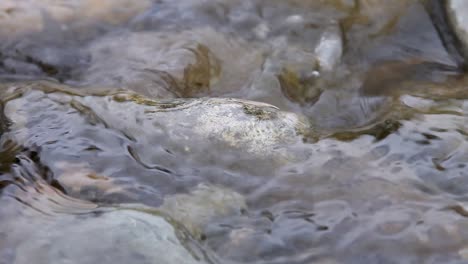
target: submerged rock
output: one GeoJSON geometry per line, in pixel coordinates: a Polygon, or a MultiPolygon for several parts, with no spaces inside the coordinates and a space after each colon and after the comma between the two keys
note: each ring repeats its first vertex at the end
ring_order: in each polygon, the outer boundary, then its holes
{"type": "Polygon", "coordinates": [[[160,263],[164,264],[195,263],[216,263],[216,256],[197,242],[193,237],[202,238],[201,228],[215,218],[238,214],[246,207],[244,198],[239,194],[224,188],[205,184],[197,187],[189,194],[179,194],[167,197],[163,205],[158,208],[135,204],[117,204],[109,206],[100,205],[67,196],[61,191],[47,184],[42,177],[42,166],[27,157],[26,153],[17,155],[18,163],[12,173],[0,176],[0,182],[12,181],[14,178],[22,180],[4,190],[4,195],[0,197],[2,224],[0,228],[0,256],[9,263],[30,263],[33,258],[35,263],[129,263],[133,261],[140,263],[160,263]]]}
{"type": "Polygon", "coordinates": [[[69,122],[58,115],[54,115],[47,119],[39,118],[47,113],[38,110],[44,106],[53,111],[71,111],[66,119],[77,118],[82,123],[92,116],[97,122],[122,132],[128,137],[140,141],[146,141],[156,137],[164,135],[166,139],[178,144],[189,153],[194,142],[201,141],[207,144],[220,143],[227,146],[263,156],[275,155],[275,149],[301,140],[308,132],[309,126],[306,120],[299,115],[282,111],[274,106],[262,103],[237,99],[208,98],[196,99],[182,99],[161,101],[153,100],[134,94],[124,92],[106,96],[90,96],[70,95],[74,90],[67,90],[52,92],[45,92],[35,88],[23,90],[23,96],[7,102],[5,108],[5,115],[12,123],[11,129],[16,140],[24,144],[33,143],[31,137],[34,132],[31,125],[35,124],[38,129],[45,129],[56,122],[69,122]],[[46,122],[42,126],[35,122],[46,122]]]}
{"type": "Polygon", "coordinates": [[[152,0],[116,0],[75,0],[69,1],[57,0],[2,0],[0,3],[0,22],[2,26],[0,29],[0,37],[15,37],[30,33],[38,33],[46,29],[47,20],[55,20],[62,28],[62,30],[68,30],[70,25],[74,24],[78,27],[82,27],[86,25],[91,25],[95,23],[106,23],[115,24],[128,21],[132,17],[150,7],[152,0]]]}
{"type": "Polygon", "coordinates": [[[176,220],[180,222],[196,237],[200,237],[202,228],[211,220],[215,218],[231,215],[240,215],[242,211],[247,209],[245,198],[239,194],[228,189],[203,184],[198,186],[190,194],[180,194],[168,197],[164,199],[164,204],[159,208],[176,220]]]}
{"type": "MultiPolygon", "coordinates": [[[[466,257],[467,227],[468,99],[464,78],[448,78],[452,65],[421,1],[397,0],[158,0],[150,10],[132,20],[129,26],[113,32],[99,28],[88,37],[59,38],[48,33],[63,30],[73,36],[73,26],[88,27],[87,20],[107,28],[107,23],[84,16],[56,17],[54,10],[37,11],[45,21],[61,27],[51,29],[38,22],[36,31],[50,42],[37,42],[33,34],[11,46],[1,44],[0,74],[47,76],[78,85],[120,86],[139,93],[91,88],[74,89],[53,83],[8,84],[0,92],[2,135],[0,144],[0,263],[57,263],[206,263],[203,250],[191,238],[199,239],[226,262],[247,263],[445,263],[466,257]],[[201,96],[238,97],[272,104],[224,98],[174,99],[201,96]],[[320,140],[311,142],[306,139],[320,136],[320,140]]],[[[64,0],[19,0],[0,3],[6,5],[60,3],[64,0]]],[[[101,3],[103,9],[124,7],[121,2],[73,0],[66,3],[101,3]]]]}
{"type": "Polygon", "coordinates": [[[54,264],[77,263],[82,264],[103,263],[132,263],[136,261],[140,263],[183,264],[207,263],[202,256],[195,257],[184,245],[179,239],[178,231],[161,216],[147,214],[142,212],[127,210],[116,210],[118,211],[105,212],[94,215],[70,216],[63,216],[50,221],[36,230],[16,248],[15,264],[31,263],[31,261],[38,264],[54,264]]]}
{"type": "MultiPolygon", "coordinates": [[[[308,26],[312,19],[305,19],[298,15],[292,15],[283,21],[275,22],[275,28],[269,37],[270,41],[252,41],[236,34],[228,34],[219,29],[205,26],[174,32],[170,30],[129,32],[121,32],[107,35],[91,43],[86,49],[89,54],[89,67],[78,75],[76,81],[81,84],[124,87],[152,97],[163,98],[181,98],[206,96],[217,97],[237,97],[270,103],[282,107],[293,101],[302,104],[302,100],[288,94],[301,94],[294,85],[284,88],[262,86],[265,75],[273,75],[274,81],[278,81],[285,70],[291,72],[304,82],[303,87],[315,94],[315,90],[326,88],[323,82],[315,84],[315,79],[322,77],[320,73],[331,75],[341,61],[343,50],[342,33],[336,21],[328,21],[324,30],[308,26]],[[281,95],[281,90],[286,90],[289,101],[281,95]],[[305,35],[296,33],[306,31],[305,35]],[[284,32],[288,37],[279,34],[284,32]]],[[[154,16],[163,15],[167,13],[158,13],[154,16]]],[[[199,3],[200,7],[209,3],[199,3]]]]}
{"type": "Polygon", "coordinates": [[[209,28],[198,28],[180,32],[141,32],[113,34],[104,37],[92,43],[88,48],[91,60],[88,68],[79,79],[80,82],[93,85],[105,85],[115,87],[125,87],[143,94],[159,98],[196,97],[206,95],[218,95],[239,90],[248,84],[253,72],[261,68],[262,60],[261,51],[250,46],[242,40],[218,32],[209,28]]]}
{"type": "Polygon", "coordinates": [[[232,173],[260,175],[269,174],[281,165],[290,161],[303,159],[307,156],[301,150],[289,147],[303,141],[304,137],[309,136],[310,128],[307,120],[297,114],[281,111],[273,106],[252,101],[216,98],[165,100],[153,100],[128,92],[88,95],[84,92],[49,83],[45,84],[35,83],[30,85],[11,85],[12,90],[16,86],[17,97],[5,98],[4,116],[12,123],[4,137],[26,148],[37,150],[42,163],[49,168],[69,195],[96,202],[113,203],[144,201],[147,205],[159,206],[166,195],[173,194],[192,187],[209,177],[225,179],[218,184],[237,184],[231,188],[251,188],[259,180],[254,177],[233,182],[232,173]],[[123,164],[117,168],[112,164],[123,164]]]}

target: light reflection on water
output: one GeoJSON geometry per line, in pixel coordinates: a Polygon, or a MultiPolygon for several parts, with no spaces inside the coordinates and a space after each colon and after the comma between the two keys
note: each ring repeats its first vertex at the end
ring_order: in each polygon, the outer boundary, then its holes
{"type": "MultiPolygon", "coordinates": [[[[134,4],[136,10],[114,14],[103,9],[89,17],[70,16],[64,20],[59,10],[51,9],[42,16],[22,11],[17,15],[44,21],[45,28],[29,27],[11,15],[0,18],[11,23],[17,31],[0,30],[0,77],[2,81],[2,129],[0,161],[0,263],[16,263],[21,245],[40,231],[75,224],[73,218],[99,214],[118,204],[140,204],[158,209],[168,197],[189,192],[201,184],[213,184],[238,192],[246,199],[248,208],[204,219],[201,234],[192,234],[195,246],[215,255],[214,263],[466,263],[467,221],[468,106],[466,84],[458,57],[436,30],[434,11],[415,1],[230,1],[198,1],[184,0],[134,4]]],[[[84,13],[95,8],[90,4],[74,11],[84,13]]],[[[0,4],[0,15],[12,11],[0,4]]]]}

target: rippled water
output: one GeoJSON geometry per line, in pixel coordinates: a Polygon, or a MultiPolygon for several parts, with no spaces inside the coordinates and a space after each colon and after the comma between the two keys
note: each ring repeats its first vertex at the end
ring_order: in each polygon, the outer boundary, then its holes
{"type": "Polygon", "coordinates": [[[270,263],[468,263],[468,140],[468,94],[464,60],[437,1],[381,0],[263,0],[95,1],[9,0],[0,2],[0,48],[1,125],[0,154],[0,263],[270,263]]]}

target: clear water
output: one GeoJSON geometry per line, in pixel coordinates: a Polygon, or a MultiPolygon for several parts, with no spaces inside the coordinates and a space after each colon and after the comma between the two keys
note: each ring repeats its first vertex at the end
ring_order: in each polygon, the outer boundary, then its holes
{"type": "Polygon", "coordinates": [[[125,12],[97,1],[75,1],[69,6],[51,1],[36,1],[46,10],[39,15],[31,11],[34,0],[0,3],[0,20],[11,26],[0,30],[0,67],[2,114],[0,169],[0,263],[13,263],[26,257],[18,248],[36,232],[59,218],[90,213],[103,206],[132,203],[158,207],[171,195],[187,193],[200,183],[213,184],[235,191],[245,197],[248,207],[240,212],[210,219],[203,223],[202,236],[193,238],[198,246],[216,256],[214,262],[227,263],[468,263],[468,203],[468,89],[459,59],[443,35],[448,26],[435,23],[438,10],[427,2],[403,0],[317,1],[275,0],[137,1],[125,12]],[[210,124],[203,117],[227,105],[234,107],[232,117],[216,111],[210,124]],[[233,98],[253,101],[240,110],[238,103],[215,98],[233,98]],[[301,125],[290,130],[291,120],[297,119],[301,125]]]}

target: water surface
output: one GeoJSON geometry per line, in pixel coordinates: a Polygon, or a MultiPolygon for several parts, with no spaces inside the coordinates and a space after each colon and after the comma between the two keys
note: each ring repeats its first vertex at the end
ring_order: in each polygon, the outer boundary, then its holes
{"type": "MultiPolygon", "coordinates": [[[[0,263],[20,263],[43,253],[18,249],[32,247],[26,241],[40,237],[38,231],[62,228],[66,234],[58,242],[80,237],[72,235],[82,226],[73,217],[87,218],[123,204],[136,204],[158,208],[170,197],[189,193],[200,184],[212,184],[236,192],[246,200],[246,208],[204,219],[190,242],[211,256],[210,261],[222,263],[468,263],[468,208],[468,173],[468,101],[467,82],[463,69],[464,60],[451,41],[449,27],[439,16],[441,6],[430,1],[384,0],[289,1],[269,0],[145,1],[125,2],[74,1],[68,5],[48,1],[38,2],[39,9],[28,0],[0,3],[0,20],[9,26],[0,29],[1,130],[0,149],[0,263]]],[[[59,253],[54,261],[63,263],[59,253]]]]}

